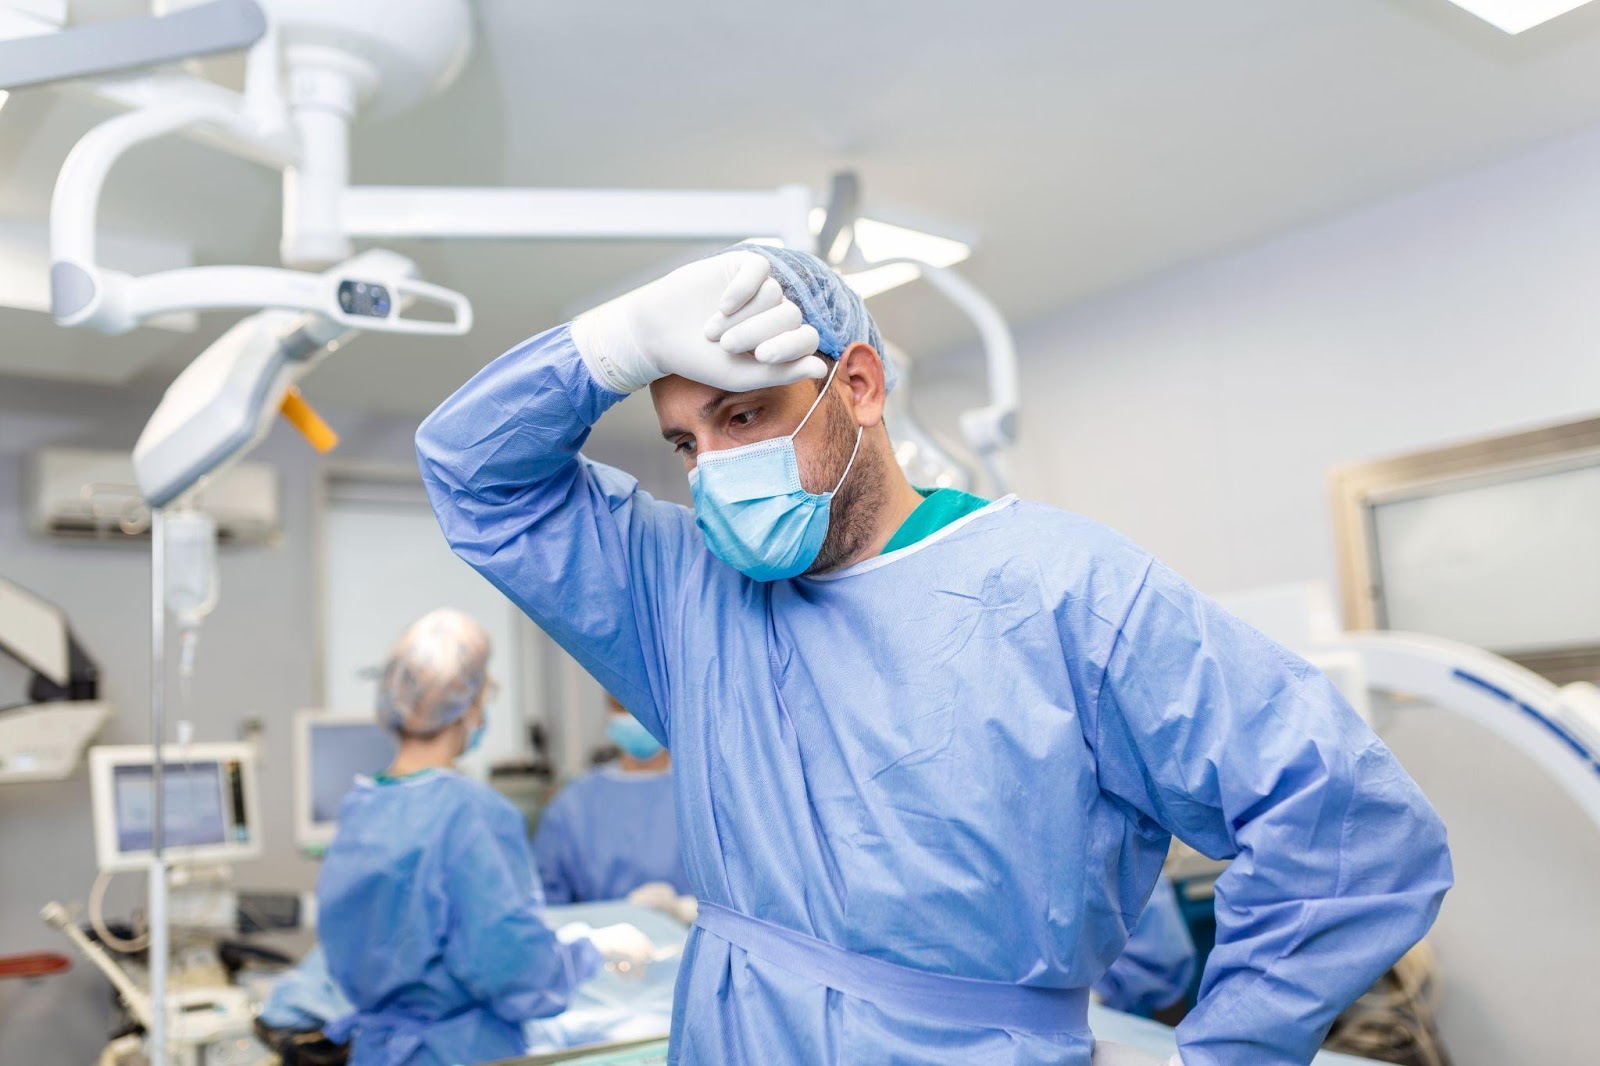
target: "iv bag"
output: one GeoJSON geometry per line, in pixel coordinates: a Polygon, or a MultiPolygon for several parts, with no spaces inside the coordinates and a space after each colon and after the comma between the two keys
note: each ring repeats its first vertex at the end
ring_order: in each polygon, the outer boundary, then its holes
{"type": "Polygon", "coordinates": [[[185,630],[195,628],[216,606],[219,594],[216,554],[216,527],[210,516],[193,509],[169,513],[165,518],[164,533],[166,540],[164,584],[167,608],[185,630]]]}

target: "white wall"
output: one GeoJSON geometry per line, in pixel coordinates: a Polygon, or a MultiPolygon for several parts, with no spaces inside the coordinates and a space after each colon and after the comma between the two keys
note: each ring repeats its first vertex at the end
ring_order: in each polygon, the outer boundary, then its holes
{"type": "MultiPolygon", "coordinates": [[[[1336,574],[1325,475],[1334,465],[1600,412],[1600,133],[1599,128],[1508,162],[1124,290],[1018,330],[1023,366],[1022,450],[1011,466],[1019,492],[1094,516],[1136,538],[1209,592],[1336,574]]],[[[972,384],[965,380],[936,389],[929,380],[916,397],[933,424],[954,424],[934,413],[973,403],[972,384]]],[[[971,356],[941,360],[921,373],[977,366],[971,356]]]]}
{"type": "MultiPolygon", "coordinates": [[[[1221,593],[1304,579],[1337,580],[1326,477],[1332,466],[1600,412],[1600,129],[1504,163],[1121,291],[1021,329],[1024,446],[1010,465],[1018,492],[1099,518],[1140,541],[1206,591],[1221,593]]],[[[1444,1032],[1459,1066],[1576,1060],[1592,1052],[1589,966],[1563,954],[1549,915],[1478,905],[1495,894],[1476,882],[1447,901],[1434,937],[1445,979],[1444,1032]]],[[[1460,879],[1510,878],[1521,860],[1486,861],[1480,842],[1511,831],[1567,859],[1536,867],[1532,876],[1556,880],[1541,899],[1592,892],[1593,830],[1555,790],[1509,787],[1508,769],[1486,789],[1483,769],[1508,765],[1492,739],[1436,715],[1409,721],[1395,748],[1414,775],[1459,821],[1460,879]],[[1565,848],[1568,831],[1589,834],[1565,848]]],[[[959,375],[917,390],[925,424],[952,425],[950,411],[975,401],[968,354],[920,369],[959,375]]]]}

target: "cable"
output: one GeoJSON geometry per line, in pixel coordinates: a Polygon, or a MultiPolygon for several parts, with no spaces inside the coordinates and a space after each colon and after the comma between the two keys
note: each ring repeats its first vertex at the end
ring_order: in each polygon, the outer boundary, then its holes
{"type": "Polygon", "coordinates": [[[114,950],[126,954],[132,954],[144,951],[149,947],[150,939],[147,931],[131,940],[124,939],[112,933],[106,925],[103,916],[104,897],[114,873],[103,869],[97,876],[90,893],[88,905],[88,917],[92,928],[101,942],[114,950]]]}
{"type": "Polygon", "coordinates": [[[1329,1049],[1358,1054],[1376,1060],[1420,1066],[1450,1066],[1450,1060],[1436,1037],[1435,1006],[1438,989],[1434,976],[1434,961],[1430,948],[1420,943],[1390,969],[1379,982],[1339,1017],[1326,1045],[1329,1049]]]}

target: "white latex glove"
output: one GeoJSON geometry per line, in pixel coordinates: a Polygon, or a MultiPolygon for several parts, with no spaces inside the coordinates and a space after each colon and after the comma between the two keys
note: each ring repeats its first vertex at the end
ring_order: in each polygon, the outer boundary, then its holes
{"type": "Polygon", "coordinates": [[[658,952],[653,942],[637,927],[627,923],[619,923],[594,929],[585,923],[572,923],[557,930],[557,938],[566,944],[578,939],[587,939],[599,950],[608,967],[621,974],[641,974],[650,963],[656,960],[658,952]]]}
{"type": "Polygon", "coordinates": [[[571,326],[574,342],[595,380],[613,392],[630,393],[668,375],[678,375],[728,391],[743,392],[827,376],[827,364],[814,356],[820,341],[816,329],[804,323],[799,308],[784,296],[767,259],[751,251],[733,251],[692,263],[579,317],[571,326]]]}
{"type": "Polygon", "coordinates": [[[627,895],[627,903],[655,909],[686,925],[692,925],[698,916],[698,901],[691,895],[679,895],[670,883],[658,881],[646,883],[627,895]]]}

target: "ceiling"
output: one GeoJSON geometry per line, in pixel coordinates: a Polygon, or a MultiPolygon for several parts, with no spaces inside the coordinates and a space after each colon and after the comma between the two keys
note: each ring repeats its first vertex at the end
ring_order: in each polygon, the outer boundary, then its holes
{"type": "MultiPolygon", "coordinates": [[[[977,235],[978,248],[965,270],[1018,322],[1208,255],[1496,159],[1600,120],[1600,3],[1511,38],[1442,0],[1054,0],[822,0],[786,7],[715,0],[686,7],[638,0],[479,0],[476,53],[458,83],[409,114],[356,128],[352,176],[358,183],[751,188],[804,180],[820,188],[835,169],[859,172],[867,209],[895,210],[977,235]]],[[[479,321],[470,338],[445,341],[368,336],[333,357],[306,384],[309,395],[342,406],[422,413],[490,357],[623,278],[689,249],[640,244],[485,243],[394,244],[421,262],[428,279],[466,291],[479,321]]],[[[107,227],[190,242],[199,262],[275,262],[279,204],[278,175],[182,140],[141,147],[113,172],[101,218],[107,227]]],[[[2,311],[0,371],[160,382],[229,323],[209,316],[201,333],[102,338],[57,329],[38,312],[2,311]]],[[[55,171],[76,137],[105,112],[49,89],[17,94],[0,113],[0,217],[45,218],[55,171]]],[[[885,330],[916,355],[966,340],[965,327],[930,294],[913,285],[873,301],[885,330]]],[[[91,15],[129,8],[128,0],[74,4],[91,15]]]]}

